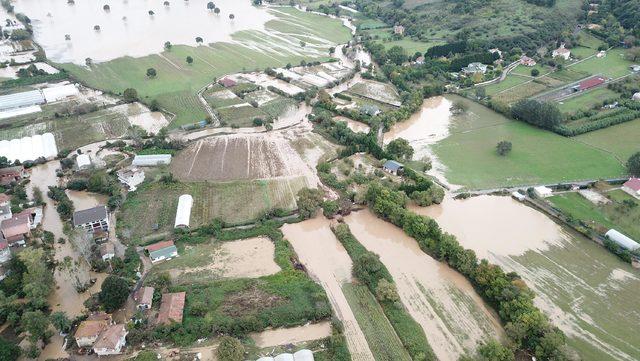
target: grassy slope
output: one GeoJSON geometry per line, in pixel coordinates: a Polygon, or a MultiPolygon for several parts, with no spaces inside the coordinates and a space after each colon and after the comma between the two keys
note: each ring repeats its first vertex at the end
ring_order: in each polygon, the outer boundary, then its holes
{"type": "Polygon", "coordinates": [[[593,108],[593,106],[597,104],[601,106],[603,101],[610,99],[618,98],[619,94],[605,87],[600,87],[584,93],[580,95],[563,101],[558,106],[561,111],[565,113],[573,113],[579,110],[588,110],[593,108]]]}
{"type": "Polygon", "coordinates": [[[510,120],[478,104],[468,102],[469,110],[465,115],[454,118],[452,126],[452,135],[435,145],[435,151],[441,162],[447,167],[446,176],[451,183],[458,184],[471,188],[488,188],[511,185],[546,183],[586,179],[594,179],[620,176],[625,173],[624,167],[612,155],[571,139],[516,121],[510,120]],[[502,140],[512,141],[513,151],[505,157],[498,156],[495,150],[496,144],[502,140]],[[470,118],[469,112],[475,115],[470,118]]]}
{"type": "MultiPolygon", "coordinates": [[[[245,70],[253,70],[299,62],[304,59],[322,60],[327,58],[317,54],[311,55],[312,48],[305,55],[274,49],[260,51],[246,47],[236,43],[215,43],[208,46],[195,47],[180,45],[173,46],[171,50],[139,58],[125,57],[94,65],[91,69],[73,64],[60,64],[75,77],[92,87],[118,93],[129,87],[137,89],[142,99],[146,101],[157,98],[163,107],[177,116],[172,125],[176,126],[195,122],[204,118],[206,114],[194,96],[197,90],[222,75],[245,70]],[[158,75],[152,80],[145,75],[147,68],[156,68],[158,75]],[[193,56],[194,62],[190,65],[186,63],[186,56],[193,56]]],[[[310,44],[318,41],[298,34],[307,34],[322,38],[334,44],[346,42],[350,39],[349,30],[338,20],[302,12],[288,8],[283,8],[273,12],[279,19],[270,21],[265,26],[270,30],[295,33],[292,37],[298,37],[310,44]]],[[[244,31],[233,34],[234,40],[250,44],[261,42],[264,47],[272,43],[283,45],[281,40],[266,34],[244,31]]],[[[317,48],[324,53],[329,46],[325,44],[317,48]]]]}
{"type": "Polygon", "coordinates": [[[598,148],[605,149],[611,152],[622,161],[625,162],[634,153],[640,151],[640,146],[638,143],[638,134],[640,134],[640,118],[632,121],[580,135],[574,138],[577,140],[598,148]]]}

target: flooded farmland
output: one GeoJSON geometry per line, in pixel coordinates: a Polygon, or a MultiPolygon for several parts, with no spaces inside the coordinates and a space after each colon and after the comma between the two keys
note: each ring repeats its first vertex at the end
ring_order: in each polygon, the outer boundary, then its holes
{"type": "Polygon", "coordinates": [[[321,216],[295,224],[285,224],[282,228],[285,237],[292,245],[300,260],[305,266],[313,279],[323,287],[329,299],[335,314],[343,322],[344,332],[349,350],[354,361],[374,360],[372,353],[342,290],[342,284],[351,282],[351,274],[352,262],[348,254],[330,229],[330,221],[321,216]]]}
{"type": "Polygon", "coordinates": [[[266,22],[275,18],[265,8],[252,6],[250,1],[236,1],[224,0],[216,1],[215,5],[221,9],[219,15],[207,9],[207,0],[171,1],[169,6],[165,6],[161,1],[143,0],[109,2],[109,10],[103,9],[105,2],[85,1],[77,1],[72,5],[65,1],[45,0],[18,0],[13,3],[17,12],[26,13],[32,20],[36,41],[43,47],[50,59],[60,63],[71,62],[83,65],[87,57],[100,62],[126,56],[138,57],[161,52],[166,41],[176,44],[182,44],[196,46],[196,37],[202,37],[205,43],[231,40],[230,34],[242,30],[262,30],[266,22]],[[229,19],[230,14],[236,15],[233,20],[229,19]],[[66,35],[70,35],[70,40],[65,40],[66,35]],[[99,26],[99,30],[94,30],[94,26],[99,26]]]}
{"type": "Polygon", "coordinates": [[[432,258],[420,250],[417,242],[404,234],[402,230],[378,218],[368,210],[350,214],[345,220],[355,237],[369,250],[378,254],[392,275],[397,285],[401,300],[411,315],[423,328],[431,346],[439,360],[456,360],[465,353],[472,353],[479,342],[489,337],[500,338],[503,332],[497,317],[476,293],[471,284],[461,275],[444,264],[432,258]]]}
{"type": "Polygon", "coordinates": [[[476,251],[480,257],[485,257],[509,271],[517,271],[537,295],[535,302],[569,338],[569,343],[584,360],[636,360],[640,358],[640,335],[633,331],[640,322],[640,310],[635,306],[640,296],[640,277],[639,272],[590,240],[564,229],[543,215],[507,197],[482,196],[460,201],[446,199],[442,205],[413,209],[418,213],[434,217],[443,229],[456,235],[461,244],[476,251]]]}

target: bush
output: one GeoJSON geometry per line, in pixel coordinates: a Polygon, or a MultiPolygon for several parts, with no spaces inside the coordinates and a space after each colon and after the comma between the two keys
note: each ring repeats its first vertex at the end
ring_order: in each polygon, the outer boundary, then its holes
{"type": "Polygon", "coordinates": [[[533,77],[537,77],[540,73],[541,72],[537,69],[533,69],[531,70],[531,74],[533,77]]]}
{"type": "Polygon", "coordinates": [[[217,350],[217,359],[220,361],[244,361],[244,347],[238,339],[231,337],[227,336],[223,336],[220,340],[217,350]]]}

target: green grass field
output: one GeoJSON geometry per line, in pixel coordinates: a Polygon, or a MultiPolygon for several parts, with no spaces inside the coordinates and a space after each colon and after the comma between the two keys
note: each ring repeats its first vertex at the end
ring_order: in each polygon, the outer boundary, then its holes
{"type": "Polygon", "coordinates": [[[634,153],[640,151],[640,144],[638,144],[638,134],[640,134],[640,118],[632,121],[620,124],[606,128],[586,133],[575,137],[576,140],[597,148],[604,149],[610,152],[622,162],[626,162],[629,157],[634,153]]]}
{"type": "Polygon", "coordinates": [[[605,87],[600,87],[565,100],[558,104],[558,107],[562,112],[571,114],[579,110],[590,110],[596,105],[602,106],[603,101],[613,99],[619,98],[619,94],[605,87]]]}
{"type": "Polygon", "coordinates": [[[231,35],[236,43],[218,43],[195,47],[180,45],[175,45],[168,51],[139,58],[125,57],[94,65],[90,68],[73,64],[61,64],[61,67],[69,71],[74,77],[92,87],[110,91],[118,94],[128,87],[135,88],[143,101],[148,102],[156,98],[162,107],[177,116],[170,125],[175,127],[196,122],[203,119],[207,115],[195,97],[196,92],[205,85],[225,74],[281,66],[288,63],[296,64],[303,60],[328,60],[328,47],[345,42],[351,38],[350,31],[338,20],[289,8],[278,8],[270,11],[278,18],[270,21],[265,25],[267,32],[240,31],[231,35]],[[156,68],[157,76],[149,79],[145,73],[148,68],[156,68]],[[186,56],[192,56],[194,60],[193,64],[186,64],[186,56]],[[308,44],[305,48],[297,44],[302,40],[308,44]]]}
{"type": "Polygon", "coordinates": [[[514,74],[513,75],[509,74],[502,82],[492,84],[485,86],[486,94],[490,96],[495,95],[495,94],[517,86],[531,80],[531,78],[521,76],[514,74]]]}
{"type": "Polygon", "coordinates": [[[388,49],[394,46],[399,46],[403,47],[408,55],[412,55],[417,52],[424,53],[430,48],[434,46],[444,44],[445,42],[441,40],[436,40],[425,42],[421,41],[417,41],[407,37],[400,40],[385,41],[383,44],[387,50],[388,49]]]}
{"type": "Polygon", "coordinates": [[[386,317],[381,307],[366,286],[362,285],[348,284],[343,284],[342,289],[344,294],[366,339],[370,349],[373,354],[376,361],[410,361],[411,358],[400,341],[392,326],[386,317]]]}
{"type": "Polygon", "coordinates": [[[615,48],[607,52],[607,56],[600,58],[594,57],[569,67],[572,71],[583,72],[590,74],[601,74],[607,77],[615,78],[626,75],[631,73],[629,66],[633,64],[633,63],[625,59],[625,49],[615,48]]]}
{"type": "Polygon", "coordinates": [[[449,182],[471,188],[490,188],[511,185],[520,185],[622,176],[625,172],[624,167],[613,155],[580,142],[534,127],[522,122],[510,120],[476,103],[457,97],[449,97],[455,101],[461,100],[468,103],[469,109],[465,114],[453,118],[451,126],[451,135],[434,146],[435,153],[446,168],[445,174],[449,182]],[[498,156],[495,149],[497,143],[502,140],[507,140],[513,143],[513,151],[504,157],[498,156]]]}

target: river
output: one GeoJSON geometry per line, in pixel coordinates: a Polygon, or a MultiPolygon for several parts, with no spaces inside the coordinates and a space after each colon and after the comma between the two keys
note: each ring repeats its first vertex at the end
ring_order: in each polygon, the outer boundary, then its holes
{"type": "Polygon", "coordinates": [[[638,360],[640,356],[640,335],[636,332],[629,332],[640,324],[640,311],[636,305],[640,295],[640,276],[637,270],[622,262],[606,250],[589,240],[558,225],[544,215],[508,197],[483,196],[462,200],[453,200],[447,196],[441,205],[436,205],[425,208],[413,207],[414,211],[434,218],[444,230],[455,235],[463,246],[474,250],[478,255],[500,265],[507,271],[516,271],[536,293],[535,304],[551,317],[552,321],[569,336],[568,343],[585,360],[638,360]]]}

